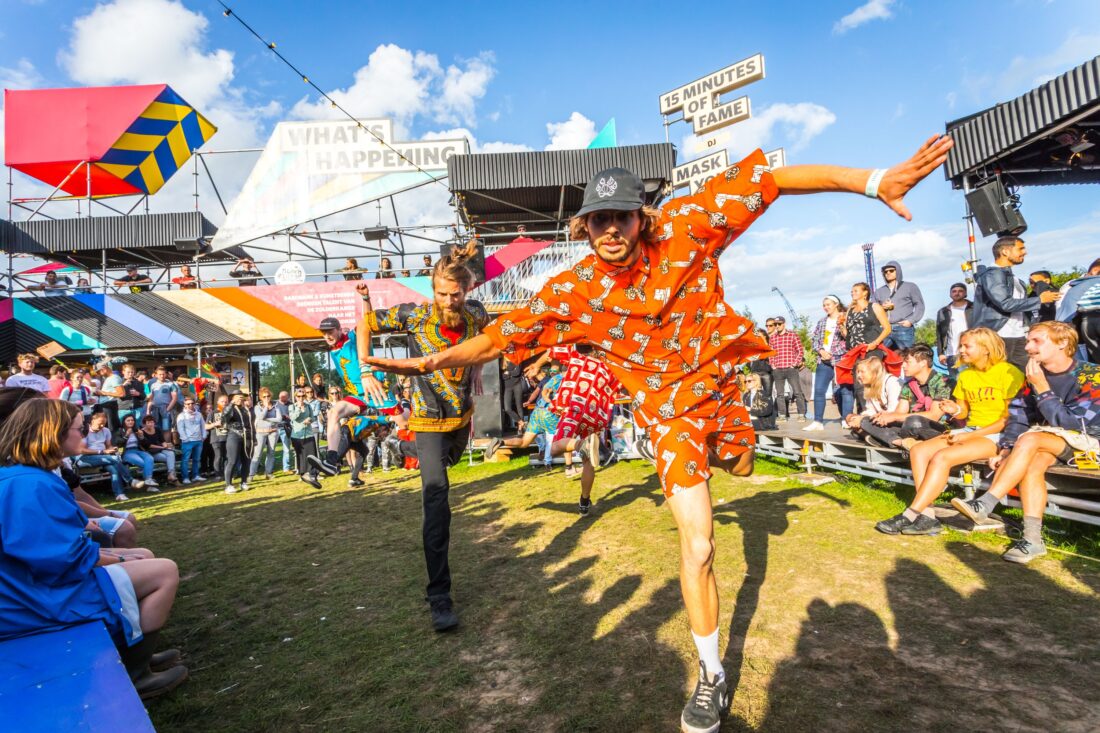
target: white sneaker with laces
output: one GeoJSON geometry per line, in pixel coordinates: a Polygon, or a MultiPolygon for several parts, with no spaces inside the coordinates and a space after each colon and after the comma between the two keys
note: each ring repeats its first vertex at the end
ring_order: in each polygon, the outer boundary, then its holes
{"type": "Polygon", "coordinates": [[[813,421],[808,425],[803,428],[803,431],[824,431],[824,426],[821,422],[813,421]]]}

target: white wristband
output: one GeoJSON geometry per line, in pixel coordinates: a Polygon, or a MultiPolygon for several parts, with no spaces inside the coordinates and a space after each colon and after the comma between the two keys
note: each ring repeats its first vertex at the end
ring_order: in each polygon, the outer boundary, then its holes
{"type": "Polygon", "coordinates": [[[874,169],[867,180],[865,190],[865,195],[870,198],[877,198],[879,186],[888,169],[874,169]]]}

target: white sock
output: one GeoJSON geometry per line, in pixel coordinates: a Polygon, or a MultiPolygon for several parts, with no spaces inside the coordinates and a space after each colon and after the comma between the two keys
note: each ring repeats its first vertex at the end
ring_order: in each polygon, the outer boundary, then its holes
{"type": "Polygon", "coordinates": [[[718,638],[719,632],[717,627],[714,632],[704,637],[691,632],[697,648],[700,659],[703,663],[707,671],[708,675],[715,676],[719,679],[724,678],[724,672],[719,655],[718,646],[718,638]]]}

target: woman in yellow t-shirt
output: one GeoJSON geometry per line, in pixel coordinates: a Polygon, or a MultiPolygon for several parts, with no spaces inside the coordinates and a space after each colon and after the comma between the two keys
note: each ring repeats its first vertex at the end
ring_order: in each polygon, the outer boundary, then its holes
{"type": "Polygon", "coordinates": [[[909,453],[916,491],[914,500],[904,512],[876,524],[876,529],[887,534],[936,535],[943,529],[931,509],[931,505],[946,487],[951,469],[963,464],[985,460],[997,455],[1000,432],[1005,423],[1009,403],[1024,385],[1025,377],[1021,371],[1005,360],[1004,341],[988,327],[966,330],[961,336],[958,351],[959,360],[968,367],[960,373],[953,394],[954,400],[941,400],[935,405],[941,412],[957,420],[965,420],[965,427],[914,445],[909,453]]]}

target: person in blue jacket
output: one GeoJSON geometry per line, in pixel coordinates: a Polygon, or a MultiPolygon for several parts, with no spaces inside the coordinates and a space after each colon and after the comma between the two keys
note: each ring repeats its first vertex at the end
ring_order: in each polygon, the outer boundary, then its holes
{"type": "Polygon", "coordinates": [[[167,620],[178,586],[178,569],[172,560],[148,557],[147,551],[106,551],[84,534],[88,521],[58,471],[64,459],[79,454],[82,441],[83,416],[77,406],[57,400],[29,399],[18,406],[0,428],[0,453],[5,463],[0,469],[0,640],[92,621],[102,621],[121,651],[137,690],[144,699],[167,692],[188,677],[186,667],[174,666],[180,656],[177,650],[151,654],[152,636],[167,620]],[[151,667],[170,669],[155,674],[151,667]]]}

